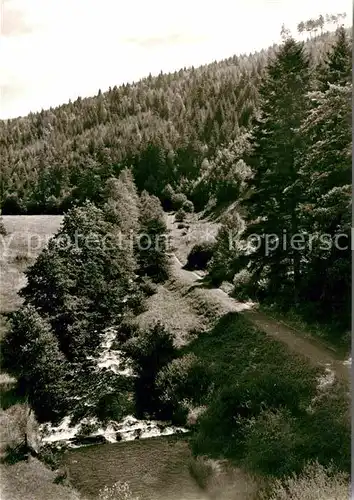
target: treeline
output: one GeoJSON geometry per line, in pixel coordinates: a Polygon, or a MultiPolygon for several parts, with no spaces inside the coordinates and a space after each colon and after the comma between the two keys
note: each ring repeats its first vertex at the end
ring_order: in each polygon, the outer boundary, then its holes
{"type": "MultiPolygon", "coordinates": [[[[146,78],[137,83],[114,87],[92,98],[81,98],[57,108],[30,114],[26,117],[0,122],[0,154],[2,158],[0,192],[0,201],[3,214],[19,214],[62,213],[88,199],[98,205],[103,199],[102,187],[109,177],[118,175],[123,168],[132,166],[139,193],[144,189],[160,197],[167,184],[191,198],[198,208],[202,208],[213,191],[200,198],[200,173],[218,166],[225,156],[234,156],[241,137],[250,130],[259,109],[259,89],[267,61],[274,59],[279,48],[274,46],[258,53],[236,56],[198,68],[183,69],[175,73],[146,78]]],[[[320,64],[328,47],[333,41],[333,33],[327,32],[305,44],[312,69],[320,64]]],[[[227,182],[232,181],[233,171],[225,164],[227,182]]]]}
{"type": "MultiPolygon", "coordinates": [[[[338,340],[343,333],[350,330],[351,250],[351,187],[352,179],[351,152],[351,44],[344,28],[337,31],[335,44],[327,53],[323,63],[313,72],[311,68],[308,56],[302,44],[289,37],[280,48],[275,59],[269,62],[259,88],[259,112],[251,132],[243,141],[242,154],[228,155],[221,165],[228,163],[234,171],[233,180],[234,197],[244,218],[244,223],[237,212],[226,217],[217,239],[212,260],[209,264],[209,276],[216,285],[225,280],[234,281],[236,295],[243,298],[250,297],[263,301],[277,304],[286,309],[293,308],[312,321],[331,322],[338,340]],[[242,164],[245,157],[248,165],[242,164]]],[[[224,184],[213,177],[220,169],[217,162],[207,177],[210,186],[222,187],[221,194],[226,194],[224,184]]],[[[221,172],[219,178],[226,179],[221,172]]]]}
{"type": "Polygon", "coordinates": [[[104,189],[106,201],[100,209],[89,201],[68,211],[64,218],[61,228],[35,262],[26,272],[27,284],[20,292],[25,304],[11,316],[11,327],[2,344],[3,368],[17,378],[19,394],[27,398],[39,421],[56,421],[71,411],[97,414],[101,417],[109,412],[111,405],[102,403],[109,397],[120,401],[121,394],[128,391],[128,380],[110,373],[96,374],[96,360],[104,329],[111,326],[118,327],[126,317],[144,310],[146,297],[154,291],[154,283],[164,282],[169,277],[169,263],[164,240],[166,229],[163,211],[159,200],[144,191],[139,198],[130,170],[123,170],[118,178],[108,179],[104,189]],[[139,242],[140,235],[149,238],[149,244],[139,242]]]}

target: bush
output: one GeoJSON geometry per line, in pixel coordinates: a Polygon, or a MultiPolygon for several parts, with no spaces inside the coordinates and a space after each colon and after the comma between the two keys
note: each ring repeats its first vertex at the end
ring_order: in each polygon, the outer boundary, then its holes
{"type": "Polygon", "coordinates": [[[333,469],[324,467],[316,461],[315,462],[307,464],[299,475],[294,474],[282,480],[275,480],[272,486],[271,494],[267,493],[262,498],[270,500],[345,500],[350,497],[350,479],[347,474],[340,472],[335,472],[333,469]]]}
{"type": "Polygon", "coordinates": [[[106,422],[110,420],[119,421],[128,413],[127,410],[129,404],[127,400],[127,395],[125,394],[108,393],[101,396],[98,401],[96,407],[96,415],[99,420],[103,422],[106,422]]]}
{"type": "Polygon", "coordinates": [[[184,221],[186,217],[186,212],[182,209],[184,208],[181,208],[176,212],[175,217],[175,221],[178,222],[182,222],[184,221]]]}
{"type": "Polygon", "coordinates": [[[202,364],[195,354],[190,353],[173,360],[158,373],[156,384],[160,392],[160,397],[163,402],[169,404],[174,408],[186,402],[190,402],[198,404],[204,399],[208,391],[210,384],[210,375],[206,366],[202,364]]]}
{"type": "Polygon", "coordinates": [[[209,460],[203,457],[191,458],[188,464],[188,467],[190,474],[196,482],[199,487],[203,490],[207,488],[209,480],[213,474],[214,470],[212,465],[209,460]]]}
{"type": "Polygon", "coordinates": [[[130,488],[128,483],[119,481],[114,484],[110,487],[107,486],[100,490],[98,500],[139,500],[139,497],[134,496],[130,488]]]}
{"type": "Polygon", "coordinates": [[[171,199],[172,203],[172,206],[174,210],[178,210],[183,207],[184,204],[188,201],[186,195],[185,195],[182,193],[174,193],[171,199]]]}
{"type": "Polygon", "coordinates": [[[163,190],[161,194],[161,202],[163,207],[166,212],[170,211],[173,209],[173,205],[172,200],[175,193],[171,185],[167,184],[163,190]]]}
{"type": "Polygon", "coordinates": [[[185,212],[189,213],[193,213],[194,211],[194,205],[192,201],[188,200],[183,204],[183,206],[182,207],[185,212]]]}
{"type": "Polygon", "coordinates": [[[187,259],[187,263],[185,268],[189,270],[205,270],[213,256],[214,251],[215,247],[215,242],[211,242],[205,241],[206,242],[199,243],[194,246],[190,252],[187,259]]]}
{"type": "Polygon", "coordinates": [[[145,276],[142,280],[140,287],[144,294],[148,295],[146,296],[151,296],[157,293],[158,289],[158,288],[157,284],[153,282],[149,279],[146,277],[145,276]]]}
{"type": "Polygon", "coordinates": [[[301,436],[299,435],[295,419],[291,415],[289,411],[282,409],[276,410],[265,410],[255,419],[250,420],[247,426],[245,434],[245,450],[243,462],[248,470],[267,475],[278,476],[289,474],[293,471],[300,472],[302,464],[302,457],[300,452],[301,436]]]}
{"type": "MultiPolygon", "coordinates": [[[[284,408],[295,418],[303,415],[304,409],[311,402],[311,397],[315,392],[316,380],[311,373],[303,373],[303,365],[297,361],[298,366],[288,367],[272,365],[266,368],[262,365],[257,369],[245,369],[237,376],[226,366],[219,366],[219,370],[229,371],[228,379],[223,380],[223,385],[213,396],[207,410],[201,417],[198,432],[194,439],[193,446],[196,453],[201,454],[210,453],[214,455],[222,455],[232,459],[243,459],[247,454],[249,462],[255,460],[255,468],[262,466],[252,454],[253,446],[250,440],[251,422],[256,421],[265,409],[270,409],[274,411],[284,408]]],[[[265,463],[264,467],[269,469],[276,466],[283,467],[281,463],[273,465],[265,463]]],[[[264,420],[260,420],[254,432],[262,426],[264,420]]],[[[259,455],[266,455],[266,451],[259,450],[259,455]]],[[[279,423],[279,432],[282,427],[279,423]]],[[[225,373],[220,375],[225,378],[225,373]]],[[[267,446],[266,440],[263,447],[267,446]]],[[[256,448],[253,453],[258,453],[256,448]]],[[[216,372],[214,377],[219,376],[216,372]]]]}
{"type": "Polygon", "coordinates": [[[0,218],[0,235],[5,236],[7,235],[7,232],[2,218],[0,218]]]}
{"type": "Polygon", "coordinates": [[[158,198],[150,195],[145,191],[141,194],[140,229],[139,241],[137,241],[137,247],[139,270],[140,276],[149,276],[153,282],[157,283],[166,281],[170,273],[170,264],[167,252],[167,227],[162,207],[158,198]]]}
{"type": "Polygon", "coordinates": [[[342,386],[338,383],[335,383],[321,394],[315,398],[310,407],[310,411],[306,413],[301,426],[305,448],[308,460],[318,460],[322,465],[329,466],[332,462],[342,471],[350,471],[351,461],[351,454],[350,445],[351,441],[350,426],[350,402],[346,387],[342,386]]]}
{"type": "Polygon", "coordinates": [[[44,444],[40,449],[39,453],[38,458],[51,469],[54,470],[58,469],[62,463],[63,455],[65,449],[62,447],[57,449],[54,445],[48,444],[44,444]]]}
{"type": "Polygon", "coordinates": [[[234,294],[237,298],[241,299],[248,299],[251,294],[250,292],[250,288],[252,284],[252,274],[247,269],[243,269],[235,274],[233,281],[234,289],[234,294]]]}
{"type": "MultiPolygon", "coordinates": [[[[133,319],[128,317],[123,319],[119,326],[117,330],[117,340],[118,344],[120,344],[124,343],[130,339],[138,334],[139,330],[139,326],[131,320],[133,319]]],[[[116,347],[118,348],[121,346],[119,345],[116,347]]]]}
{"type": "Polygon", "coordinates": [[[83,437],[87,437],[89,436],[98,430],[99,426],[99,424],[97,423],[82,423],[80,427],[79,431],[77,435],[78,438],[83,437]]]}
{"type": "Polygon", "coordinates": [[[138,417],[143,417],[146,413],[150,415],[159,416],[161,408],[158,392],[156,385],[156,379],[158,372],[174,358],[176,354],[176,349],[174,346],[174,338],[172,334],[166,330],[164,326],[160,323],[156,323],[153,327],[146,331],[141,332],[126,342],[123,347],[124,353],[131,358],[137,375],[135,382],[135,395],[136,409],[138,417]]]}
{"type": "Polygon", "coordinates": [[[237,212],[232,212],[223,217],[222,224],[217,234],[215,248],[212,261],[210,262],[209,271],[209,276],[213,284],[218,286],[224,281],[231,281],[236,272],[243,267],[239,249],[239,238],[242,228],[242,222],[241,218],[237,212]]]}

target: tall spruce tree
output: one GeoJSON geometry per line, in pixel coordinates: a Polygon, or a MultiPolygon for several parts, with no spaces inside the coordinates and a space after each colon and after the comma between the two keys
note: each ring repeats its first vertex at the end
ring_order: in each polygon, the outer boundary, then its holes
{"type": "Polygon", "coordinates": [[[255,174],[250,183],[251,193],[245,204],[247,208],[249,226],[247,231],[248,235],[256,233],[260,239],[261,244],[251,257],[256,279],[265,270],[269,281],[269,291],[278,291],[281,285],[292,292],[292,296],[296,301],[300,280],[300,252],[287,246],[291,237],[299,232],[298,209],[298,164],[296,159],[301,146],[301,135],[298,131],[306,112],[307,101],[306,96],[310,81],[309,62],[301,43],[297,43],[293,38],[288,38],[281,47],[274,60],[269,63],[264,79],[259,91],[260,97],[260,115],[255,124],[252,141],[253,147],[250,162],[255,174]],[[266,244],[271,241],[271,246],[266,244]]]}
{"type": "Polygon", "coordinates": [[[343,85],[351,82],[352,76],[352,47],[346,29],[342,26],[336,30],[336,40],[332,48],[323,62],[320,67],[318,73],[319,86],[320,90],[324,91],[328,89],[330,84],[343,85]]]}
{"type": "Polygon", "coordinates": [[[352,85],[343,85],[331,85],[325,92],[316,91],[309,95],[313,106],[301,128],[301,132],[308,142],[300,171],[300,179],[304,200],[301,207],[302,226],[312,235],[311,246],[306,257],[307,262],[302,294],[304,299],[316,304],[315,311],[321,317],[339,318],[343,327],[349,328],[351,276],[351,179],[352,175],[351,104],[352,85]]]}
{"type": "Polygon", "coordinates": [[[163,211],[160,201],[156,196],[151,196],[144,190],[141,195],[140,206],[140,234],[136,243],[140,276],[148,276],[155,282],[163,282],[167,280],[169,276],[169,258],[167,254],[167,229],[163,211]]]}

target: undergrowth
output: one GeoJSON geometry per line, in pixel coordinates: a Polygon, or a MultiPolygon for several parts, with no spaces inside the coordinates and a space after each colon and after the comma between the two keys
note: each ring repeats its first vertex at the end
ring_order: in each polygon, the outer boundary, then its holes
{"type": "Polygon", "coordinates": [[[324,371],[320,368],[311,367],[306,359],[289,352],[285,346],[255,328],[244,318],[236,313],[231,313],[224,316],[211,331],[201,333],[198,338],[182,350],[181,354],[193,353],[203,365],[208,367],[209,386],[204,395],[196,394],[195,400],[207,406],[207,411],[200,416],[196,430],[191,439],[192,448],[195,455],[207,455],[213,458],[227,458],[254,473],[272,477],[283,477],[292,473],[300,473],[306,462],[319,459],[320,464],[326,466],[332,465],[336,469],[348,472],[350,465],[350,419],[347,389],[338,382],[320,393],[318,387],[318,378],[324,371]]]}

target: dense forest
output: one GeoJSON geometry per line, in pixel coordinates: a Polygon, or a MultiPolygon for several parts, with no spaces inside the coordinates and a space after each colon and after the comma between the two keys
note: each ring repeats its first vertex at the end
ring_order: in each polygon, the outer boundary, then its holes
{"type": "Polygon", "coordinates": [[[235,297],[301,309],[307,317],[335,325],[338,338],[350,328],[351,215],[351,40],[345,28],[323,33],[324,19],[299,24],[298,30],[312,35],[306,42],[297,42],[284,27],[282,44],[256,54],[236,56],[220,62],[146,79],[22,118],[0,122],[2,167],[1,198],[2,214],[65,214],[61,228],[26,273],[27,283],[21,292],[25,304],[11,316],[11,327],[2,345],[4,368],[18,379],[18,391],[27,398],[40,422],[57,422],[70,412],[79,420],[91,414],[104,421],[117,420],[130,412],[140,417],[167,419],[184,426],[187,400],[207,408],[190,440],[194,452],[238,461],[254,472],[279,477],[300,471],[310,459],[346,472],[350,466],[349,431],[346,389],[339,383],[317,396],[317,372],[274,341],[267,341],[242,318],[226,315],[213,331],[178,351],[171,335],[161,324],[142,332],[130,320],[145,308],[147,297],[156,293],[156,284],[166,282],[171,274],[167,244],[156,244],[167,231],[164,211],[175,210],[182,221],[188,212],[237,207],[225,215],[215,242],[211,245],[206,277],[215,285],[232,281],[235,297]],[[117,344],[133,367],[136,377],[95,373],[95,361],[104,328],[113,326],[117,331],[117,344]],[[146,234],[152,243],[146,246],[137,238],[146,234]],[[77,245],[76,236],[95,241],[77,245]]]}
{"type": "MultiPolygon", "coordinates": [[[[30,114],[22,118],[0,121],[0,143],[1,167],[0,202],[3,214],[21,214],[62,213],[72,206],[88,199],[96,203],[102,202],[102,187],[106,179],[116,174],[125,167],[132,167],[139,192],[144,189],[160,197],[167,184],[191,197],[201,209],[218,188],[210,185],[211,192],[204,193],[199,181],[210,171],[213,178],[219,178],[220,170],[228,170],[223,173],[228,180],[233,174],[229,165],[223,165],[227,157],[232,164],[244,153],[238,146],[241,137],[250,130],[259,111],[259,91],[265,67],[275,57],[279,47],[274,46],[255,54],[234,56],[228,59],[197,68],[185,68],[172,74],[161,74],[156,77],[148,77],[136,83],[111,88],[105,93],[99,91],[97,97],[81,98],[57,108],[30,114]]],[[[306,24],[306,32],[313,37],[305,42],[305,51],[309,59],[309,70],[313,77],[334,41],[333,32],[318,33],[325,28],[320,18],[317,25],[306,24]]],[[[304,28],[299,24],[299,33],[304,33],[304,28]]],[[[341,18],[334,18],[338,24],[341,18]]]]}

